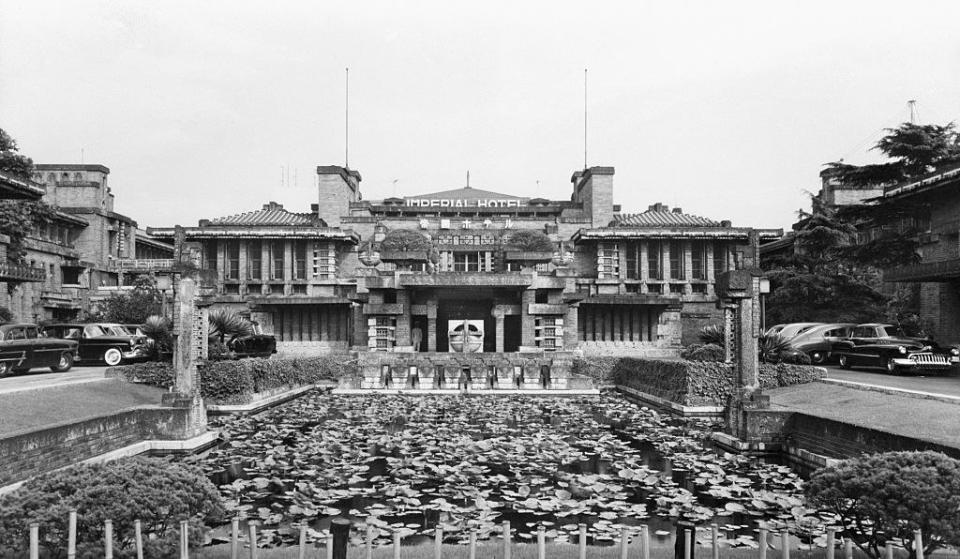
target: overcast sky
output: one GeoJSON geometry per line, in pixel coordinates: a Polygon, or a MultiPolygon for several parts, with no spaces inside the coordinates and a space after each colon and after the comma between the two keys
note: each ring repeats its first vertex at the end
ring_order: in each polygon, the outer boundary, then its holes
{"type": "Polygon", "coordinates": [[[468,169],[474,187],[510,194],[569,199],[571,173],[584,166],[584,67],[589,69],[588,165],[615,166],[614,196],[625,212],[641,211],[657,201],[739,226],[788,227],[799,208],[809,206],[804,191],[817,191],[822,164],[842,157],[854,164],[877,159],[868,150],[883,129],[908,120],[907,100],[916,98],[920,121],[942,123],[960,118],[960,2],[728,2],[340,2],[57,2],[0,0],[0,124],[37,163],[80,163],[108,165],[118,210],[146,226],[182,224],[258,208],[272,199],[300,212],[316,201],[315,166],[344,163],[344,68],[350,67],[349,165],[362,174],[361,192],[366,199],[419,194],[463,186],[468,169]]]}

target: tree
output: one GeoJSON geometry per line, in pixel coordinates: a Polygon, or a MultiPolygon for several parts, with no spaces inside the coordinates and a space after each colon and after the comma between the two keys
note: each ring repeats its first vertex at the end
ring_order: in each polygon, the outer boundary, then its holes
{"type": "Polygon", "coordinates": [[[133,290],[126,293],[116,294],[100,303],[99,316],[90,317],[96,319],[101,319],[106,322],[112,322],[124,324],[144,324],[151,315],[159,315],[161,311],[162,294],[156,286],[156,282],[151,276],[141,275],[134,280],[133,290]]]}
{"type": "Polygon", "coordinates": [[[920,529],[923,535],[925,555],[943,546],[960,544],[960,461],[936,452],[890,452],[846,460],[837,465],[821,469],[813,474],[805,489],[811,504],[837,515],[844,528],[858,547],[874,559],[880,559],[887,540],[900,540],[912,559],[916,554],[912,548],[913,530],[920,529]]]}
{"type": "Polygon", "coordinates": [[[429,251],[432,245],[429,239],[424,235],[416,230],[408,229],[398,229],[388,232],[381,244],[381,250],[388,251],[418,252],[423,251],[429,251]]]}
{"type": "MultiPolygon", "coordinates": [[[[52,221],[56,214],[56,209],[42,201],[0,200],[0,233],[10,237],[7,259],[13,262],[21,262],[26,254],[23,242],[28,234],[40,227],[44,227],[52,221]]],[[[24,180],[31,180],[33,169],[33,163],[31,159],[18,153],[17,143],[7,132],[0,128],[0,171],[24,180]]]]}
{"type": "Polygon", "coordinates": [[[507,239],[505,244],[510,248],[528,252],[550,252],[556,250],[556,246],[544,232],[532,230],[522,230],[512,233],[507,239]]]}
{"type": "Polygon", "coordinates": [[[214,339],[222,345],[238,337],[249,335],[253,333],[253,325],[247,320],[235,312],[224,308],[221,308],[210,311],[209,316],[209,337],[214,339]]]}

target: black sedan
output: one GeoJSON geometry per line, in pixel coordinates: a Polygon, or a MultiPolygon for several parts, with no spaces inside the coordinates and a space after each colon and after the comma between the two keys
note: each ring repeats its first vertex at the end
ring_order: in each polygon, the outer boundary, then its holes
{"type": "Polygon", "coordinates": [[[84,362],[101,361],[110,366],[118,365],[123,362],[143,360],[149,358],[149,349],[146,337],[133,334],[124,325],[108,323],[91,323],[87,324],[53,324],[44,328],[49,337],[71,340],[75,340],[79,343],[78,360],[84,362]]]}
{"type": "Polygon", "coordinates": [[[833,354],[837,356],[840,364],[843,368],[860,367],[882,367],[891,373],[912,372],[949,371],[951,367],[960,362],[960,351],[955,348],[941,348],[931,340],[906,337],[894,326],[888,324],[870,323],[854,327],[849,337],[834,344],[833,354]]]}
{"type": "Polygon", "coordinates": [[[76,358],[78,346],[77,342],[46,337],[39,325],[22,323],[0,324],[0,377],[16,372],[26,372],[35,367],[49,367],[52,372],[65,372],[70,370],[76,358]]]}

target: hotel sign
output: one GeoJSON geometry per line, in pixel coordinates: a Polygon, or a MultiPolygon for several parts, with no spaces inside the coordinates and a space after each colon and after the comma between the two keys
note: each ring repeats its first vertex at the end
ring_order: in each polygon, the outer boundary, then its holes
{"type": "Polygon", "coordinates": [[[453,199],[431,198],[405,198],[405,206],[422,207],[459,208],[514,208],[526,205],[526,200],[522,199],[453,199]]]}

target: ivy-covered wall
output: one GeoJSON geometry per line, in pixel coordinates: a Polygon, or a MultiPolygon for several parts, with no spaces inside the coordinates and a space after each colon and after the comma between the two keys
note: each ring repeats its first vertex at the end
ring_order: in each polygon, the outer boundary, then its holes
{"type": "MultiPolygon", "coordinates": [[[[730,363],[678,360],[657,360],[609,357],[605,358],[577,359],[573,364],[573,372],[592,377],[600,384],[610,384],[626,386],[683,405],[724,405],[732,391],[734,370],[730,363]]],[[[801,365],[760,363],[760,386],[765,389],[817,381],[823,376],[819,368],[801,365]]]]}

